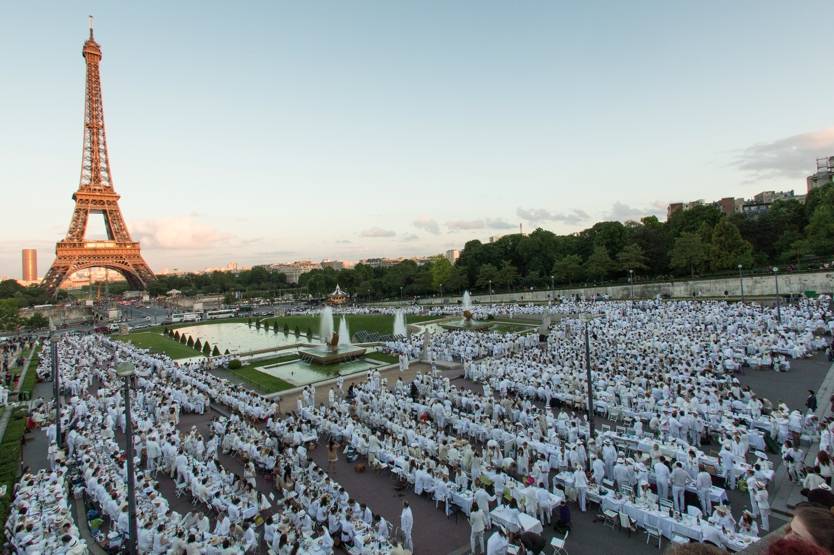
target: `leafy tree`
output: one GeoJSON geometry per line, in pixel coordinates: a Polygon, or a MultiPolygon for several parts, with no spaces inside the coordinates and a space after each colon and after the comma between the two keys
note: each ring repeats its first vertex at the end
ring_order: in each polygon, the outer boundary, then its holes
{"type": "Polygon", "coordinates": [[[820,204],[813,212],[806,228],[806,235],[810,251],[819,256],[831,255],[834,251],[834,206],[827,204],[820,204]]]}
{"type": "Polygon", "coordinates": [[[571,284],[575,281],[581,279],[583,272],[582,258],[576,254],[570,254],[557,259],[552,268],[552,274],[555,280],[561,283],[566,283],[571,284]]]}
{"type": "Polygon", "coordinates": [[[180,337],[180,343],[183,344],[187,344],[187,340],[191,338],[189,337],[187,337],[184,332],[180,337]]]}
{"type": "Polygon", "coordinates": [[[454,267],[448,259],[442,256],[437,256],[432,259],[430,267],[432,286],[433,289],[439,291],[441,284],[448,288],[449,279],[454,269],[454,267]]]}
{"type": "MultiPolygon", "coordinates": [[[[211,347],[208,341],[206,342],[205,342],[202,348],[202,352],[206,355],[209,355],[211,352],[211,347]]],[[[216,345],[215,348],[216,350],[216,345]]]]}
{"type": "Polygon", "coordinates": [[[490,286],[490,283],[497,284],[499,280],[498,273],[498,269],[493,265],[488,263],[481,266],[478,275],[476,285],[479,289],[487,290],[490,286]]]}
{"type": "Polygon", "coordinates": [[[647,260],[642,248],[637,243],[632,243],[627,245],[618,253],[617,257],[620,267],[626,271],[633,271],[644,270],[648,268],[646,261],[647,260]]]}
{"type": "Polygon", "coordinates": [[[466,288],[468,284],[468,281],[464,271],[455,265],[452,269],[443,285],[444,292],[459,292],[466,288]]]}
{"type": "Polygon", "coordinates": [[[300,330],[299,326],[296,325],[294,329],[294,334],[297,338],[300,334],[300,330]]]}
{"type": "Polygon", "coordinates": [[[509,289],[518,278],[518,272],[515,266],[509,262],[505,260],[497,274],[498,283],[503,286],[509,289]]]}
{"type": "Polygon", "coordinates": [[[49,326],[49,320],[40,313],[36,313],[29,318],[26,323],[26,327],[30,329],[40,329],[45,328],[49,326]]]}
{"type": "Polygon", "coordinates": [[[284,326],[283,327],[283,332],[285,336],[289,334],[290,330],[288,323],[285,322],[284,326]]]}
{"type": "Polygon", "coordinates": [[[180,336],[179,332],[175,330],[173,333],[173,338],[179,342],[180,336]]]}
{"type": "Polygon", "coordinates": [[[255,325],[256,329],[260,329],[261,325],[261,324],[260,320],[256,319],[255,321],[255,325]]]}
{"type": "Polygon", "coordinates": [[[192,337],[190,336],[188,336],[186,343],[187,346],[193,348],[195,343],[192,337]]]}
{"type": "Polygon", "coordinates": [[[752,247],[750,243],[743,239],[737,227],[731,223],[728,218],[722,218],[713,229],[710,250],[710,265],[712,269],[717,271],[735,269],[739,263],[747,267],[752,266],[752,247]]]}
{"type": "Polygon", "coordinates": [[[306,330],[306,338],[308,342],[311,341],[312,337],[312,330],[308,327],[306,330]]]}
{"type": "Polygon", "coordinates": [[[199,337],[193,344],[193,348],[198,351],[201,351],[202,349],[201,339],[200,341],[199,337]]]}
{"type": "Polygon", "coordinates": [[[220,352],[216,344],[215,344],[212,351],[211,356],[215,357],[220,356],[221,353],[220,352]]]}
{"type": "Polygon", "coordinates": [[[700,236],[697,232],[684,232],[675,240],[671,255],[670,263],[672,267],[682,271],[689,270],[693,278],[696,269],[700,269],[707,260],[707,248],[700,236]]]}
{"type": "Polygon", "coordinates": [[[589,278],[604,280],[614,267],[614,263],[610,257],[607,248],[602,245],[596,245],[591,254],[585,263],[585,272],[589,278]]]}

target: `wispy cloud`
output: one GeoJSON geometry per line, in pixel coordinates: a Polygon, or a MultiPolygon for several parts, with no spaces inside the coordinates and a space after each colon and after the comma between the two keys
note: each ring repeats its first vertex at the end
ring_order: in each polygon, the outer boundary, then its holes
{"type": "Polygon", "coordinates": [[[732,164],[750,175],[752,179],[764,179],[780,177],[789,178],[802,177],[814,172],[816,158],[834,155],[834,126],[817,131],[808,132],[769,142],[759,143],[750,146],[743,150],[736,158],[732,164]]]}
{"type": "Polygon", "coordinates": [[[410,234],[405,234],[400,236],[398,240],[401,242],[411,242],[415,241],[419,239],[419,236],[415,234],[409,233],[410,234]]]}
{"type": "Polygon", "coordinates": [[[199,221],[195,216],[188,216],[135,221],[130,227],[130,231],[134,240],[139,240],[143,249],[178,250],[199,250],[213,248],[220,245],[245,242],[231,234],[223,232],[206,223],[199,221]]]}
{"type": "Polygon", "coordinates": [[[485,218],[485,226],[490,229],[494,229],[498,230],[505,229],[513,229],[517,225],[507,222],[500,218],[485,218]]]}
{"type": "Polygon", "coordinates": [[[437,221],[431,218],[425,217],[420,217],[413,222],[414,227],[435,235],[440,234],[440,227],[437,221]]]}
{"type": "Polygon", "coordinates": [[[638,221],[644,217],[649,216],[661,216],[665,214],[666,209],[662,202],[656,202],[645,208],[632,207],[620,201],[616,201],[608,212],[604,216],[605,219],[613,221],[630,221],[628,220],[638,221]]]}
{"type": "Polygon", "coordinates": [[[536,208],[527,209],[519,207],[516,212],[518,217],[530,223],[549,222],[560,222],[573,225],[580,223],[589,219],[589,215],[584,211],[580,209],[575,209],[567,213],[560,213],[552,212],[546,209],[536,208]]]}
{"type": "Polygon", "coordinates": [[[366,229],[360,232],[360,237],[371,238],[388,238],[396,236],[396,231],[384,229],[377,227],[371,227],[373,228],[366,229]]]}
{"type": "Polygon", "coordinates": [[[485,225],[483,220],[459,220],[455,221],[449,221],[445,223],[450,230],[455,231],[470,230],[483,229],[485,225]]]}

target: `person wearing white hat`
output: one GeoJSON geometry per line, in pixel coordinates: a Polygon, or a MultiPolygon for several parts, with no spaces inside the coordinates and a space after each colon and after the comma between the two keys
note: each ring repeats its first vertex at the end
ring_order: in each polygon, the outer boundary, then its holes
{"type": "Polygon", "coordinates": [[[731,450],[729,441],[725,440],[719,453],[719,457],[722,475],[725,480],[725,484],[728,489],[734,490],[736,486],[735,465],[735,458],[731,450]]]}
{"type": "Polygon", "coordinates": [[[769,531],[769,515],[770,511],[769,498],[765,483],[758,481],[755,485],[755,497],[761,520],[761,529],[765,531],[769,531]]]}
{"type": "Polygon", "coordinates": [[[581,513],[586,511],[586,497],[588,485],[586,474],[580,465],[576,465],[573,475],[574,481],[574,486],[576,490],[581,513]]]}

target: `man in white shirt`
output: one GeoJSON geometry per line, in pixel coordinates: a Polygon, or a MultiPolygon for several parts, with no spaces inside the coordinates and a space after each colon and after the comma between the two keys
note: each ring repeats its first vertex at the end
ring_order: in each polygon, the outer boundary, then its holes
{"type": "Polygon", "coordinates": [[[654,465],[655,478],[656,478],[657,491],[659,499],[664,500],[668,500],[668,492],[670,472],[668,467],[665,463],[665,458],[661,456],[660,460],[654,465]]]}
{"type": "Polygon", "coordinates": [[[683,468],[682,463],[676,462],[675,467],[671,474],[670,479],[672,486],[672,491],[674,506],[676,511],[683,513],[685,509],[685,501],[684,496],[686,485],[690,480],[690,476],[683,468]]]}
{"type": "Polygon", "coordinates": [[[404,547],[410,551],[414,550],[412,537],[413,519],[412,511],[407,501],[403,501],[403,509],[401,515],[401,523],[400,527],[404,536],[404,547]]]}
{"type": "Polygon", "coordinates": [[[711,505],[710,492],[712,484],[712,480],[710,474],[706,470],[704,464],[699,464],[698,468],[699,470],[695,480],[695,485],[701,506],[705,516],[709,516],[711,512],[711,505]]]}
{"type": "Polygon", "coordinates": [[[478,553],[477,546],[480,546],[480,553],[484,554],[484,533],[486,521],[483,511],[479,508],[477,504],[473,504],[469,517],[469,521],[471,528],[470,542],[472,555],[476,555],[478,553]]]}

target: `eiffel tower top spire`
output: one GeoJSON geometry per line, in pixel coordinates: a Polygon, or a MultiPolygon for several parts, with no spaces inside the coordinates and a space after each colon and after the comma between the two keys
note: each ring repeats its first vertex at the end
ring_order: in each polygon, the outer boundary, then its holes
{"type": "Polygon", "coordinates": [[[79,189],[90,188],[94,189],[113,188],[110,170],[105,131],[99,64],[102,57],[101,48],[94,38],[93,29],[93,19],[90,15],[89,24],[89,39],[83,44],[82,54],[86,62],[86,83],[84,129],[84,136],[80,184],[79,189]]]}

